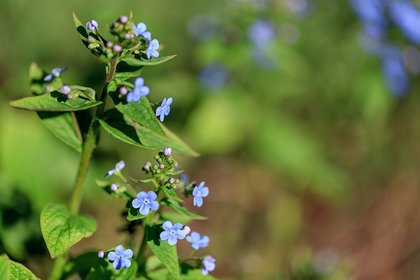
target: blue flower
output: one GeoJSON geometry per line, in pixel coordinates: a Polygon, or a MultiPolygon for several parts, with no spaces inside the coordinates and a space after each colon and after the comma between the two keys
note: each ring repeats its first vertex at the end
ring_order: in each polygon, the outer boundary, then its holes
{"type": "Polygon", "coordinates": [[[209,89],[215,89],[222,88],[226,83],[228,79],[227,71],[223,65],[215,63],[213,63],[206,66],[201,70],[199,78],[202,86],[209,89]]]}
{"type": "Polygon", "coordinates": [[[391,18],[399,28],[406,38],[412,42],[420,45],[420,12],[413,4],[408,1],[391,1],[390,4],[390,16],[391,18]]]}
{"type": "Polygon", "coordinates": [[[133,29],[136,36],[142,36],[149,41],[151,41],[151,33],[146,31],[147,28],[145,24],[141,22],[137,25],[137,26],[133,24],[133,29]]]}
{"type": "Polygon", "coordinates": [[[152,57],[159,57],[159,52],[157,50],[159,47],[159,43],[157,39],[152,39],[154,40],[149,41],[149,44],[146,51],[147,58],[150,59],[152,57]]]}
{"type": "Polygon", "coordinates": [[[94,20],[90,20],[90,21],[86,23],[86,28],[90,30],[90,31],[94,31],[98,29],[98,23],[94,20]]]}
{"type": "Polygon", "coordinates": [[[374,38],[379,39],[383,37],[385,33],[386,27],[386,19],[384,15],[384,10],[385,8],[383,0],[351,0],[352,6],[358,16],[361,20],[363,24],[363,28],[365,33],[374,38]]]}
{"type": "Polygon", "coordinates": [[[207,274],[215,269],[215,264],[216,260],[212,257],[211,256],[207,256],[203,259],[202,264],[202,273],[203,275],[207,275],[207,274]]]}
{"type": "Polygon", "coordinates": [[[194,197],[193,201],[193,205],[199,207],[201,207],[203,204],[203,197],[207,197],[209,193],[209,191],[208,187],[205,186],[205,182],[203,180],[198,186],[194,187],[194,188],[192,193],[194,197]]]}
{"type": "Polygon", "coordinates": [[[107,257],[109,261],[113,262],[113,267],[117,270],[121,269],[122,268],[127,268],[131,266],[131,260],[129,260],[133,255],[133,251],[130,249],[124,250],[123,246],[122,245],[118,245],[115,249],[115,253],[114,251],[109,252],[107,257]]]}
{"type": "Polygon", "coordinates": [[[399,51],[396,47],[391,46],[386,48],[382,53],[383,71],[387,85],[391,92],[397,96],[403,96],[406,92],[408,88],[409,82],[408,77],[403,65],[402,57],[399,51]]]}
{"type": "Polygon", "coordinates": [[[159,208],[159,204],[155,201],[157,197],[156,193],[152,191],[146,192],[143,191],[138,193],[136,197],[132,202],[132,206],[137,209],[138,207],[139,209],[139,213],[143,215],[147,215],[151,209],[155,211],[159,208]]]}
{"type": "Polygon", "coordinates": [[[256,47],[261,48],[265,48],[269,47],[269,45],[273,40],[275,35],[275,31],[274,26],[270,21],[266,20],[256,20],[249,28],[248,33],[251,41],[256,47]]]}
{"type": "Polygon", "coordinates": [[[47,82],[51,81],[52,80],[56,77],[59,77],[61,73],[65,71],[66,69],[67,71],[67,67],[65,66],[66,67],[58,68],[54,68],[51,72],[51,73],[44,77],[44,81],[47,82]]]}
{"type": "Polygon", "coordinates": [[[171,98],[166,99],[165,97],[161,104],[156,110],[156,116],[160,116],[160,121],[163,122],[165,117],[165,116],[169,115],[170,111],[170,105],[172,104],[173,98],[169,97],[171,98]]]}
{"type": "Polygon", "coordinates": [[[148,87],[144,85],[144,79],[140,77],[135,80],[135,85],[134,89],[127,94],[127,102],[137,102],[140,100],[141,96],[145,96],[149,94],[149,90],[150,91],[148,87]]]}
{"type": "Polygon", "coordinates": [[[183,230],[183,225],[179,223],[175,223],[174,225],[169,221],[165,221],[162,226],[164,230],[160,234],[160,239],[163,241],[168,240],[168,244],[170,245],[174,245],[177,243],[177,239],[184,239],[187,233],[187,231],[183,230]]]}
{"type": "Polygon", "coordinates": [[[120,161],[116,164],[114,169],[109,170],[105,176],[106,177],[108,177],[122,170],[125,166],[125,162],[122,160],[120,161]]]}
{"type": "Polygon", "coordinates": [[[191,235],[187,236],[186,239],[192,246],[195,250],[200,250],[198,249],[203,248],[207,247],[210,241],[208,236],[203,236],[202,238],[198,232],[192,232],[191,235]]]}

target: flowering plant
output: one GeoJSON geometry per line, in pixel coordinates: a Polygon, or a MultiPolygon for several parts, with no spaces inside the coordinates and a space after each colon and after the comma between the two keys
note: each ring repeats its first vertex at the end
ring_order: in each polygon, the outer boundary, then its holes
{"type": "MultiPolygon", "coordinates": [[[[182,197],[193,196],[194,206],[201,207],[210,189],[203,183],[188,183],[177,178],[182,173],[173,157],[173,151],[191,156],[198,154],[161,123],[170,113],[171,97],[166,98],[159,104],[151,104],[146,96],[153,93],[140,75],[145,67],[158,65],[170,60],[176,56],[160,56],[159,41],[154,39],[144,23],[135,24],[132,16],[121,16],[108,27],[113,39],[106,39],[98,22],[90,19],[84,26],[74,14],[74,23],[83,43],[90,52],[105,63],[106,78],[101,94],[96,93],[92,88],[64,83],[63,76],[68,67],[55,68],[48,73],[34,63],[29,67],[30,86],[33,96],[10,102],[13,107],[36,112],[46,127],[59,139],[80,153],[80,162],[71,198],[68,206],[52,203],[45,206],[40,217],[41,231],[51,258],[55,259],[50,279],[66,279],[76,274],[85,279],[214,279],[207,274],[215,269],[215,260],[212,256],[195,257],[194,252],[209,245],[209,238],[195,231],[190,234],[191,228],[185,225],[194,219],[206,219],[186,209],[182,197]],[[139,147],[160,150],[155,157],[156,163],[147,162],[142,169],[147,178],[127,180],[123,173],[126,164],[121,160],[105,174],[106,180],[97,180],[104,192],[124,202],[127,227],[130,235],[142,234],[141,242],[135,246],[133,241],[129,244],[118,244],[113,248],[70,256],[68,250],[82,239],[91,236],[98,226],[93,218],[78,214],[83,196],[83,187],[92,155],[98,141],[100,127],[118,140],[139,147]],[[176,243],[185,238],[191,245],[194,251],[185,259],[180,259],[177,254],[176,243]],[[137,183],[147,183],[149,187],[138,187],[137,183]]],[[[6,279],[38,279],[33,273],[23,266],[2,255],[0,259],[0,269],[6,271],[6,279]]]]}

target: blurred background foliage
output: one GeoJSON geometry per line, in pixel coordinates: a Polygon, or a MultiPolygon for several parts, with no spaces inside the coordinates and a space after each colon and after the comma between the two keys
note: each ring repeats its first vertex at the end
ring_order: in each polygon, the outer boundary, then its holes
{"type": "MultiPolygon", "coordinates": [[[[99,90],[104,79],[104,69],[100,63],[84,49],[74,28],[71,15],[73,10],[84,23],[93,18],[99,22],[101,29],[119,16],[133,11],[136,22],[144,21],[162,46],[161,55],[177,54],[177,59],[161,66],[148,68],[142,74],[151,90],[150,99],[155,103],[170,95],[174,98],[172,112],[165,122],[202,155],[198,158],[179,157],[181,165],[188,173],[191,180],[205,180],[212,190],[202,213],[210,217],[209,221],[193,223],[193,228],[211,237],[211,245],[206,251],[217,258],[216,276],[225,279],[413,279],[420,275],[418,254],[420,225],[419,212],[420,130],[419,89],[420,55],[415,42],[398,29],[398,24],[392,24],[392,12],[384,12],[386,39],[399,50],[401,58],[388,63],[385,55],[388,45],[378,45],[378,39],[366,32],[369,21],[360,10],[372,1],[292,0],[135,1],[131,0],[52,1],[0,0],[0,251],[29,266],[43,279],[51,268],[38,225],[39,210],[49,201],[67,202],[78,161],[78,154],[54,138],[33,113],[14,110],[7,105],[10,100],[29,95],[27,71],[30,63],[35,61],[47,70],[65,65],[70,68],[63,76],[65,82],[94,87],[99,90]]],[[[73,248],[73,255],[85,249],[94,251],[123,242],[121,210],[122,206],[101,193],[95,182],[121,158],[128,162],[127,174],[139,177],[142,164],[153,156],[153,152],[118,143],[104,132],[91,167],[82,211],[98,218],[99,228],[93,237],[73,248]]],[[[418,9],[410,24],[420,29],[418,9]]],[[[181,255],[188,249],[180,246],[181,255]]]]}

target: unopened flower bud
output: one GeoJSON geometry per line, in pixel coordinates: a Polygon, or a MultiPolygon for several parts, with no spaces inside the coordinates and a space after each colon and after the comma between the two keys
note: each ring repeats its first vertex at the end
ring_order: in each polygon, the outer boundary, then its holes
{"type": "Polygon", "coordinates": [[[168,181],[171,185],[172,184],[175,182],[175,179],[171,177],[168,181]]]}
{"type": "Polygon", "coordinates": [[[126,87],[122,86],[124,87],[122,87],[119,89],[119,93],[122,95],[126,95],[128,91],[126,87]]]}
{"type": "Polygon", "coordinates": [[[165,156],[170,156],[172,153],[172,149],[169,147],[168,147],[164,149],[164,152],[165,156]]]}
{"type": "Polygon", "coordinates": [[[60,90],[61,93],[67,95],[71,92],[71,90],[70,86],[66,85],[63,85],[60,90]]]}
{"type": "Polygon", "coordinates": [[[104,254],[104,250],[103,252],[102,250],[98,252],[98,256],[99,258],[103,258],[105,253],[104,254]]]}
{"type": "Polygon", "coordinates": [[[106,43],[106,47],[111,48],[113,45],[113,43],[109,41],[106,43]]]}
{"type": "Polygon", "coordinates": [[[122,47],[119,45],[114,45],[113,50],[115,53],[118,53],[122,51],[122,47]]]}
{"type": "Polygon", "coordinates": [[[92,20],[86,23],[86,28],[90,30],[90,31],[94,31],[98,29],[98,23],[94,20],[92,20]]]}
{"type": "Polygon", "coordinates": [[[159,168],[164,169],[165,167],[165,165],[164,164],[160,164],[159,167],[159,168]]]}
{"type": "Polygon", "coordinates": [[[191,232],[191,228],[189,226],[185,226],[183,229],[184,233],[187,235],[191,232]]]}
{"type": "Polygon", "coordinates": [[[111,190],[115,192],[117,191],[119,186],[117,185],[119,184],[114,183],[112,184],[111,185],[111,190]]]}
{"type": "Polygon", "coordinates": [[[128,17],[126,16],[120,16],[119,20],[120,20],[121,23],[125,23],[128,22],[128,17]]]}

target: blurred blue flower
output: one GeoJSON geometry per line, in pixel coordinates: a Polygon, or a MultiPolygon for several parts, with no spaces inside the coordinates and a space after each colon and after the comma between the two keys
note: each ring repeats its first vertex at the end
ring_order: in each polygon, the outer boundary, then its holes
{"type": "Polygon", "coordinates": [[[177,243],[177,239],[184,239],[187,233],[188,232],[183,230],[183,225],[179,223],[177,223],[173,225],[170,221],[165,221],[162,226],[164,230],[160,234],[160,239],[163,241],[168,240],[168,244],[170,245],[174,245],[177,243]]]}
{"type": "Polygon", "coordinates": [[[172,104],[173,98],[169,97],[171,98],[166,99],[165,97],[161,104],[156,110],[156,116],[160,116],[160,121],[163,122],[165,117],[165,116],[169,115],[170,111],[170,105],[172,104]]]}
{"type": "Polygon", "coordinates": [[[269,21],[264,19],[260,19],[255,21],[254,22],[249,28],[248,33],[248,34],[251,41],[254,45],[255,46],[259,48],[265,48],[269,47],[275,36],[275,30],[274,26],[271,21],[269,21]]]}
{"type": "Polygon", "coordinates": [[[121,269],[122,268],[127,268],[131,266],[131,261],[130,259],[133,255],[133,251],[130,249],[124,250],[123,246],[122,245],[118,245],[115,249],[115,253],[114,251],[109,252],[107,257],[109,261],[113,262],[113,267],[117,270],[121,269]]]}
{"type": "Polygon", "coordinates": [[[284,0],[287,7],[294,15],[299,17],[306,16],[308,13],[310,9],[309,5],[308,0],[284,0]]]}
{"type": "Polygon", "coordinates": [[[207,247],[210,241],[208,236],[203,236],[202,238],[198,232],[192,232],[191,235],[187,236],[186,238],[189,243],[191,243],[192,247],[196,250],[200,250],[198,249],[203,248],[207,247]]]}
{"type": "Polygon", "coordinates": [[[133,29],[136,36],[142,36],[149,41],[151,40],[151,33],[146,31],[147,28],[145,24],[141,22],[137,25],[137,26],[133,24],[133,29]]]}
{"type": "Polygon", "coordinates": [[[207,256],[203,259],[202,264],[202,273],[203,275],[207,275],[207,274],[215,269],[215,264],[216,260],[212,257],[211,256],[207,256]]]}
{"type": "Polygon", "coordinates": [[[150,91],[148,87],[144,85],[144,79],[140,77],[135,80],[135,85],[134,89],[127,94],[127,102],[137,102],[140,100],[141,96],[145,96],[149,94],[149,90],[150,91]]]}
{"type": "Polygon", "coordinates": [[[363,28],[365,33],[373,37],[378,39],[383,37],[385,33],[386,27],[386,19],[384,16],[384,8],[385,8],[383,0],[351,0],[351,3],[354,10],[363,23],[363,28]]]}
{"type": "Polygon", "coordinates": [[[138,193],[136,197],[132,202],[132,206],[137,209],[138,208],[139,209],[139,213],[143,215],[148,215],[150,211],[151,210],[152,210],[156,211],[159,207],[159,205],[157,201],[155,201],[157,197],[156,193],[152,191],[146,192],[143,191],[138,193]]]}
{"type": "Polygon", "coordinates": [[[393,46],[387,46],[382,52],[381,57],[382,55],[383,70],[384,76],[388,87],[393,94],[397,96],[403,96],[406,92],[409,86],[409,82],[407,74],[404,68],[403,63],[402,56],[397,48],[393,46]]]}
{"type": "Polygon", "coordinates": [[[199,207],[201,207],[203,204],[203,198],[208,196],[209,192],[209,190],[207,186],[205,186],[205,182],[203,180],[198,186],[194,187],[192,194],[194,196],[193,201],[193,205],[199,207]]]}
{"type": "Polygon", "coordinates": [[[86,28],[90,30],[90,31],[94,31],[98,29],[98,22],[97,24],[96,20],[90,20],[90,21],[86,23],[86,28]]]}
{"type": "Polygon", "coordinates": [[[157,51],[159,47],[159,43],[157,39],[152,39],[154,40],[149,41],[149,44],[146,51],[147,58],[150,59],[151,57],[155,57],[155,58],[159,57],[159,52],[157,51]]]}
{"type": "Polygon", "coordinates": [[[61,68],[56,68],[52,69],[51,73],[44,77],[44,81],[47,82],[51,81],[52,80],[56,77],[59,77],[61,73],[65,71],[66,69],[67,71],[67,67],[66,66],[61,68]]]}
{"type": "Polygon", "coordinates": [[[122,160],[120,161],[116,164],[114,169],[109,170],[106,174],[105,177],[108,177],[122,170],[125,166],[125,162],[122,160]]]}
{"type": "Polygon", "coordinates": [[[203,87],[210,89],[215,89],[222,88],[226,83],[228,79],[228,75],[226,70],[224,66],[220,64],[214,63],[213,63],[204,67],[201,71],[199,77],[200,82],[203,87]]]}
{"type": "Polygon", "coordinates": [[[409,1],[398,1],[394,0],[388,3],[390,8],[389,11],[391,18],[408,40],[416,44],[420,44],[420,12],[414,5],[414,4],[409,1]]]}
{"type": "Polygon", "coordinates": [[[179,179],[181,183],[183,188],[186,189],[188,187],[189,183],[189,178],[188,174],[184,173],[183,173],[179,175],[179,179]]]}
{"type": "Polygon", "coordinates": [[[198,41],[204,42],[209,40],[215,37],[219,30],[219,26],[217,20],[211,15],[204,14],[200,15],[194,17],[189,21],[187,26],[189,34],[192,38],[198,41]]]}

